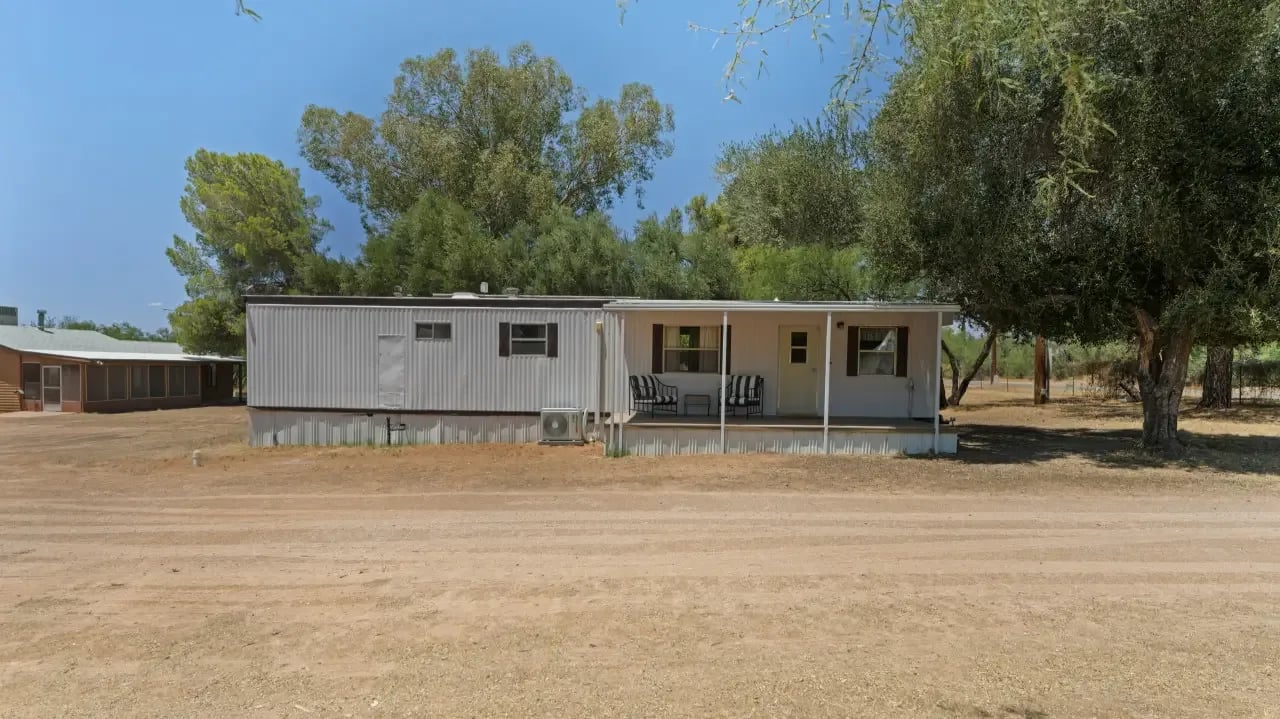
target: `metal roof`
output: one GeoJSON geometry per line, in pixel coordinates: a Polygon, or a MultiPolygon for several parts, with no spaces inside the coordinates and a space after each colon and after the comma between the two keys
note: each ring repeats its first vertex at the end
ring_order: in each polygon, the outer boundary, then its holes
{"type": "Polygon", "coordinates": [[[216,356],[190,355],[179,353],[131,352],[72,351],[46,351],[37,353],[51,355],[62,358],[80,359],[90,361],[119,361],[173,363],[241,362],[242,358],[216,356]]]}
{"type": "Polygon", "coordinates": [[[959,312],[960,307],[955,304],[909,301],[880,302],[876,301],[779,301],[661,300],[621,299],[604,304],[605,311],[666,310],[671,311],[829,312],[847,313],[868,312],[959,312]]]}
{"type": "Polygon", "coordinates": [[[0,326],[0,346],[25,353],[50,355],[75,359],[106,361],[204,362],[223,361],[241,361],[236,358],[194,355],[186,354],[178,343],[166,342],[120,340],[93,330],[81,330],[46,328],[27,326],[0,326]]]}
{"type": "Polygon", "coordinates": [[[280,295],[246,295],[244,299],[248,305],[295,305],[318,306],[381,307],[521,308],[578,309],[599,309],[614,298],[600,297],[530,296],[513,296],[493,294],[477,295],[456,294],[447,296],[417,297],[375,296],[334,296],[280,295]]]}

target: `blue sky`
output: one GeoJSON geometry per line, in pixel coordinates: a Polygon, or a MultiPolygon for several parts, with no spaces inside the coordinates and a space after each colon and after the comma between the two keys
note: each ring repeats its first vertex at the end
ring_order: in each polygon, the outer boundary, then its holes
{"type": "Polygon", "coordinates": [[[512,0],[251,0],[262,22],[235,16],[233,0],[63,0],[0,4],[0,164],[0,304],[19,305],[22,322],[33,320],[37,308],[104,322],[127,321],[149,329],[166,324],[164,310],[185,300],[182,283],[163,254],[173,235],[192,235],[177,206],[184,184],[183,160],[197,149],[260,152],[301,168],[305,190],[322,198],[322,214],[333,223],[330,250],[352,257],[363,237],[356,212],[324,178],[306,168],[297,150],[296,133],[303,107],[312,103],[370,114],[380,113],[401,59],[445,48],[506,47],[528,39],[540,54],[554,56],[591,95],[614,95],[625,81],[647,82],[676,111],[675,156],[661,163],[646,190],[644,211],[630,197],[614,208],[614,222],[626,229],[641,215],[682,205],[696,193],[717,194],[712,168],[720,146],[820,112],[844,57],[843,47],[828,48],[825,61],[803,32],[770,39],[768,74],[739,91],[744,103],[723,102],[722,74],[731,47],[688,29],[689,21],[721,25],[734,18],[736,2],[634,1],[621,26],[614,0],[563,0],[557,4],[512,0]]]}

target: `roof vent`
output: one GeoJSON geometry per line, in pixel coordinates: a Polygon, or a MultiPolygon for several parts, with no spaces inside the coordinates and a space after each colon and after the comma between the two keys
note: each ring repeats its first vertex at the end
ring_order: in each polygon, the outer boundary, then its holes
{"type": "Polygon", "coordinates": [[[487,294],[489,291],[489,287],[488,282],[480,282],[480,294],[487,294]]]}
{"type": "Polygon", "coordinates": [[[0,326],[16,326],[18,323],[18,311],[17,307],[5,306],[0,306],[0,326]]]}
{"type": "Polygon", "coordinates": [[[512,297],[518,297],[521,293],[520,287],[506,287],[503,291],[505,295],[512,297]]]}

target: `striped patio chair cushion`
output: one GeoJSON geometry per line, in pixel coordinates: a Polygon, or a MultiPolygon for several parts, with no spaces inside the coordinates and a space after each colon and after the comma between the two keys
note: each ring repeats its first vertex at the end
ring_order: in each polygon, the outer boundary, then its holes
{"type": "Polygon", "coordinates": [[[743,406],[759,400],[759,377],[754,375],[731,375],[726,380],[726,387],[725,398],[728,405],[743,406]]]}
{"type": "Polygon", "coordinates": [[[651,402],[657,404],[673,404],[678,400],[675,396],[660,393],[658,380],[652,375],[630,376],[630,382],[634,399],[642,401],[651,402]]]}

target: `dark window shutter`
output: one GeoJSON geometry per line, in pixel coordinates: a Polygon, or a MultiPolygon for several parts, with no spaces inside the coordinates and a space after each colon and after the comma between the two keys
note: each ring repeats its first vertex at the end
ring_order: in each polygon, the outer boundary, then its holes
{"type": "Polygon", "coordinates": [[[546,356],[551,358],[558,357],[558,323],[548,323],[546,326],[546,333],[547,343],[546,356]]]}
{"type": "Polygon", "coordinates": [[[510,357],[510,323],[503,322],[499,324],[499,357],[510,357]]]}
{"type": "Polygon", "coordinates": [[[858,376],[858,357],[859,327],[850,325],[847,329],[848,335],[847,343],[846,376],[858,376]]]}
{"type": "Polygon", "coordinates": [[[664,325],[655,323],[652,327],[652,361],[651,374],[658,374],[662,373],[663,367],[663,341],[664,325]]]}
{"type": "MultiPolygon", "coordinates": [[[[725,350],[725,373],[729,375],[732,371],[732,327],[731,325],[727,327],[725,350]]],[[[720,368],[717,367],[717,373],[720,368]]]]}
{"type": "Polygon", "coordinates": [[[897,327],[896,377],[908,377],[909,336],[909,327],[897,327]]]}

